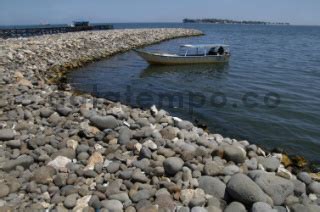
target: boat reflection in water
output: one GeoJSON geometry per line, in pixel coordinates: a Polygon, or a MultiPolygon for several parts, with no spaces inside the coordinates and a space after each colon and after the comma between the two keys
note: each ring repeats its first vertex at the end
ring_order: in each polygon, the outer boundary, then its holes
{"type": "Polygon", "coordinates": [[[197,74],[214,76],[219,77],[223,72],[227,72],[229,68],[229,64],[227,63],[223,63],[219,64],[203,64],[181,65],[172,66],[156,65],[150,65],[140,73],[140,78],[144,78],[152,76],[170,74],[175,74],[192,75],[197,74]]]}

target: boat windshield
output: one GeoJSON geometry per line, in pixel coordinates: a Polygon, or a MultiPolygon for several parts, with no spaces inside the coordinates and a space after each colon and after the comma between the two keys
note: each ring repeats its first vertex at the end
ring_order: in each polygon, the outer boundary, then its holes
{"type": "Polygon", "coordinates": [[[228,45],[220,44],[210,44],[208,45],[184,45],[180,46],[180,51],[179,55],[184,56],[199,56],[216,55],[214,56],[224,55],[229,53],[228,45]]]}

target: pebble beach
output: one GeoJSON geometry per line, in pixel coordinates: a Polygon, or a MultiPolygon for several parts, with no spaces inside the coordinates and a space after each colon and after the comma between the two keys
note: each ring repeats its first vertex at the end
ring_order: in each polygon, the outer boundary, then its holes
{"type": "Polygon", "coordinates": [[[25,38],[0,39],[0,211],[77,211],[144,212],[163,211],[192,212],[239,212],[246,211],[259,212],[320,211],[320,174],[293,171],[290,159],[285,154],[265,151],[256,145],[244,140],[237,140],[199,128],[189,121],[172,116],[167,112],[154,106],[146,110],[132,107],[93,96],[74,92],[71,86],[60,82],[65,73],[88,63],[136,48],[175,38],[202,35],[200,31],[189,29],[132,29],[89,32],[82,32],[48,35],[25,38]]]}

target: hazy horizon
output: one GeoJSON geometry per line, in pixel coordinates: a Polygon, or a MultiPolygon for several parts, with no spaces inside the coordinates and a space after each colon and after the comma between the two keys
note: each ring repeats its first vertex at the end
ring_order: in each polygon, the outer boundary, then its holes
{"type": "Polygon", "coordinates": [[[22,25],[45,24],[67,24],[77,20],[86,20],[92,22],[100,23],[104,22],[115,23],[179,23],[185,18],[197,19],[208,18],[228,19],[240,21],[243,20],[254,21],[277,22],[287,22],[293,25],[320,25],[320,1],[314,0],[303,2],[296,0],[283,0],[279,1],[273,0],[265,1],[247,0],[243,1],[237,0],[227,0],[223,1],[211,0],[201,0],[197,1],[185,0],[183,3],[166,0],[159,2],[154,2],[147,0],[137,0],[130,2],[122,0],[108,0],[110,1],[98,0],[87,1],[83,0],[57,0],[53,1],[45,0],[31,0],[27,1],[11,0],[0,0],[0,25],[22,25]]]}

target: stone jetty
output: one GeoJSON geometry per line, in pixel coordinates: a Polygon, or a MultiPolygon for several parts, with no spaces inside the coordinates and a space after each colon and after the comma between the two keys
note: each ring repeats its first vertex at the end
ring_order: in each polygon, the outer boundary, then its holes
{"type": "Polygon", "coordinates": [[[302,172],[297,174],[291,173],[290,162],[286,156],[278,153],[267,153],[259,147],[244,140],[236,140],[217,134],[207,132],[187,121],[172,116],[167,112],[154,106],[147,110],[135,108],[85,94],[75,94],[68,85],[55,83],[65,72],[93,61],[135,48],[178,37],[202,35],[200,31],[185,29],[137,29],[71,33],[16,39],[0,40],[0,211],[72,211],[149,212],[158,211],[197,212],[233,212],[250,211],[254,212],[289,211],[320,211],[320,185],[318,175],[302,172]]]}

